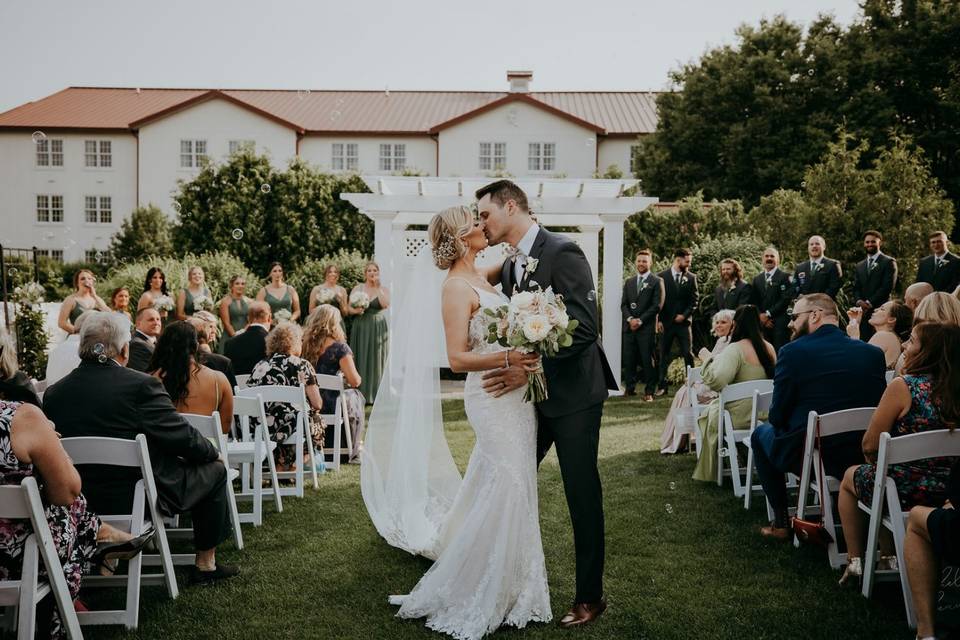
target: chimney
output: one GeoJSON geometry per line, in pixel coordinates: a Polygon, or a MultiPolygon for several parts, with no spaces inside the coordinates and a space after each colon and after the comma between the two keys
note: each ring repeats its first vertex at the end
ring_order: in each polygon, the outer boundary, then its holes
{"type": "Polygon", "coordinates": [[[514,71],[507,70],[507,78],[510,85],[510,93],[529,93],[529,86],[533,76],[533,72],[524,70],[514,71]]]}

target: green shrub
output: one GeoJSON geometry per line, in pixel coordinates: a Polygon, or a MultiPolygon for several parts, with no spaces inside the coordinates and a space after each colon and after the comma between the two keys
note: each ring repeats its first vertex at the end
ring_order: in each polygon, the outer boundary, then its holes
{"type": "Polygon", "coordinates": [[[173,254],[174,246],[172,240],[172,224],[165,214],[156,206],[152,204],[145,207],[138,207],[123,221],[120,229],[111,237],[110,252],[111,259],[118,263],[137,260],[146,255],[165,256],[173,254]]]}

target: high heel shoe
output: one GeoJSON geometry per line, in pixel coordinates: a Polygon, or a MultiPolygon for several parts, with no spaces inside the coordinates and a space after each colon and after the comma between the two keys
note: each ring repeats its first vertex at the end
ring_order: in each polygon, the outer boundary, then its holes
{"type": "Polygon", "coordinates": [[[145,545],[154,537],[156,530],[152,528],[141,535],[122,542],[107,542],[98,544],[95,552],[90,561],[95,567],[105,567],[112,572],[113,568],[108,565],[107,560],[128,560],[141,553],[145,545]]]}
{"type": "Polygon", "coordinates": [[[849,559],[843,574],[839,580],[838,584],[842,586],[846,585],[853,578],[855,578],[857,583],[862,577],[863,572],[862,569],[862,558],[855,557],[849,559]]]}

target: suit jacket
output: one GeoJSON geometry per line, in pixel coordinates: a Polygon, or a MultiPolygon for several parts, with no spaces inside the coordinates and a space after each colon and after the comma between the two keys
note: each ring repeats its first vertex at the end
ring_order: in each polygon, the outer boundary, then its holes
{"type": "Polygon", "coordinates": [[[627,279],[624,283],[622,295],[621,310],[624,321],[623,326],[623,333],[630,332],[628,318],[635,318],[641,320],[641,331],[650,328],[655,328],[656,321],[663,295],[663,282],[660,277],[649,272],[642,288],[638,284],[638,276],[627,279]]]}
{"type": "Polygon", "coordinates": [[[235,374],[246,375],[251,374],[254,367],[257,363],[265,358],[266,352],[266,340],[267,332],[262,326],[250,325],[243,332],[234,336],[227,341],[224,348],[224,354],[232,363],[235,374]]]}
{"type": "Polygon", "coordinates": [[[797,295],[805,295],[813,293],[825,293],[835,300],[842,285],[842,270],[840,262],[824,257],[821,262],[821,266],[815,274],[811,274],[811,261],[807,260],[797,265],[794,276],[794,281],[797,295]]]}
{"type": "MultiPolygon", "coordinates": [[[[93,436],[132,439],[143,432],[146,436],[161,506],[167,515],[187,511],[205,497],[224,474],[223,465],[217,461],[218,451],[178,414],[161,382],[155,377],[119,365],[111,359],[103,364],[86,359],[73,371],[49,388],[44,395],[43,410],[63,437],[93,436]]],[[[139,469],[93,465],[79,468],[84,491],[93,512],[116,513],[115,509],[129,508],[135,482],[140,476],[139,469]]]]}
{"type": "MultiPolygon", "coordinates": [[[[555,357],[544,358],[543,363],[549,398],[536,406],[546,418],[560,417],[583,410],[604,400],[608,395],[608,389],[617,389],[619,385],[608,363],[599,341],[598,311],[594,283],[589,265],[582,251],[577,244],[561,235],[553,233],[540,228],[528,256],[539,261],[533,274],[525,273],[520,283],[516,283],[519,291],[529,290],[531,280],[535,281],[544,289],[551,286],[555,293],[561,294],[569,316],[579,322],[573,336],[573,345],[561,349],[555,357]]],[[[506,293],[514,290],[514,263],[506,259],[501,269],[501,286],[506,293]]]]}
{"type": "Polygon", "coordinates": [[[854,270],[853,294],[854,300],[863,300],[869,302],[874,310],[888,301],[895,285],[898,270],[896,260],[881,253],[876,259],[876,263],[873,269],[868,271],[868,260],[865,259],[857,264],[854,270]]]}
{"type": "Polygon", "coordinates": [[[936,291],[941,291],[951,293],[960,285],[960,256],[948,251],[944,256],[946,263],[937,269],[935,262],[935,256],[931,255],[923,258],[919,263],[916,281],[930,283],[936,291]]]}
{"type": "MultiPolygon", "coordinates": [[[[859,340],[850,339],[838,326],[828,325],[821,327],[815,332],[786,344],[780,349],[775,369],[773,394],[768,419],[776,434],[772,460],[779,469],[794,468],[803,454],[804,438],[809,412],[813,410],[822,413],[861,407],[876,407],[886,387],[884,352],[879,348],[859,340]]],[[[827,438],[834,447],[860,442],[863,434],[855,432],[827,438]]],[[[824,451],[828,452],[828,442],[824,440],[824,451]]]]}
{"type": "Polygon", "coordinates": [[[749,304],[752,294],[752,289],[751,285],[742,280],[738,280],[733,289],[725,288],[722,283],[715,289],[714,298],[714,304],[717,311],[725,309],[736,310],[740,305],[749,304]]]}
{"type": "Polygon", "coordinates": [[[155,347],[148,339],[146,335],[137,330],[134,333],[129,344],[129,358],[127,367],[144,373],[147,369],[153,354],[155,347]]]}
{"type": "Polygon", "coordinates": [[[691,317],[697,305],[699,298],[699,294],[696,274],[689,272],[683,273],[683,284],[677,285],[670,268],[658,274],[663,281],[665,293],[665,299],[660,312],[660,318],[665,327],[675,324],[674,319],[676,315],[683,315],[685,319],[684,326],[689,326],[691,322],[691,317]]]}
{"type": "Polygon", "coordinates": [[[766,284],[765,272],[761,272],[752,280],[751,303],[755,305],[760,313],[769,313],[771,318],[775,321],[787,318],[786,313],[794,295],[794,289],[789,275],[778,267],[772,276],[770,287],[766,284]]]}

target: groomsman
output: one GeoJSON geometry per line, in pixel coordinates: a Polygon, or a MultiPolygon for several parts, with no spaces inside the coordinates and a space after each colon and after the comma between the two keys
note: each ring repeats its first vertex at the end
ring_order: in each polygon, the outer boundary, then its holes
{"type": "Polygon", "coordinates": [[[815,293],[825,293],[835,300],[842,285],[842,270],[839,262],[825,257],[826,242],[821,236],[815,235],[808,240],[808,251],[809,259],[796,266],[794,277],[795,295],[807,295],[815,293]]]}
{"type": "Polygon", "coordinates": [[[623,288],[621,309],[624,320],[622,332],[625,394],[629,396],[636,395],[637,373],[639,364],[645,386],[644,402],[652,402],[659,375],[654,367],[654,353],[657,318],[664,296],[664,284],[660,277],[651,273],[652,257],[650,250],[645,249],[638,252],[636,256],[636,266],[638,275],[626,280],[623,288]]]}
{"type": "Polygon", "coordinates": [[[760,319],[765,337],[774,346],[775,352],[789,341],[789,319],[787,312],[793,298],[793,287],[790,275],[779,268],[780,258],[778,250],[771,246],[764,250],[762,261],[764,270],[753,279],[752,288],[752,302],[760,311],[760,319]]]}
{"type": "Polygon", "coordinates": [[[752,286],[743,280],[743,270],[740,264],[734,259],[724,259],[720,264],[721,281],[714,293],[716,311],[727,309],[736,310],[739,306],[750,303],[752,286]]]}
{"type": "Polygon", "coordinates": [[[660,396],[665,394],[667,389],[667,372],[670,361],[670,352],[673,342],[677,341],[682,356],[687,366],[694,366],[694,357],[691,349],[692,343],[691,320],[693,312],[697,305],[699,295],[696,275],[689,271],[692,260],[691,253],[688,249],[682,248],[675,251],[672,267],[658,274],[664,284],[664,302],[660,311],[660,323],[663,329],[660,346],[660,377],[659,388],[655,395],[660,396]]]}
{"type": "Polygon", "coordinates": [[[897,277],[897,261],[881,252],[882,236],[880,232],[870,229],[864,233],[863,241],[867,257],[856,265],[854,272],[853,293],[855,305],[862,309],[862,317],[860,323],[860,333],[862,341],[869,341],[875,331],[868,321],[874,310],[886,302],[894,288],[897,277]]]}
{"type": "Polygon", "coordinates": [[[936,291],[941,291],[951,293],[960,285],[960,256],[950,252],[946,233],[938,230],[929,236],[929,244],[932,254],[922,259],[919,263],[916,281],[930,283],[936,291]]]}

